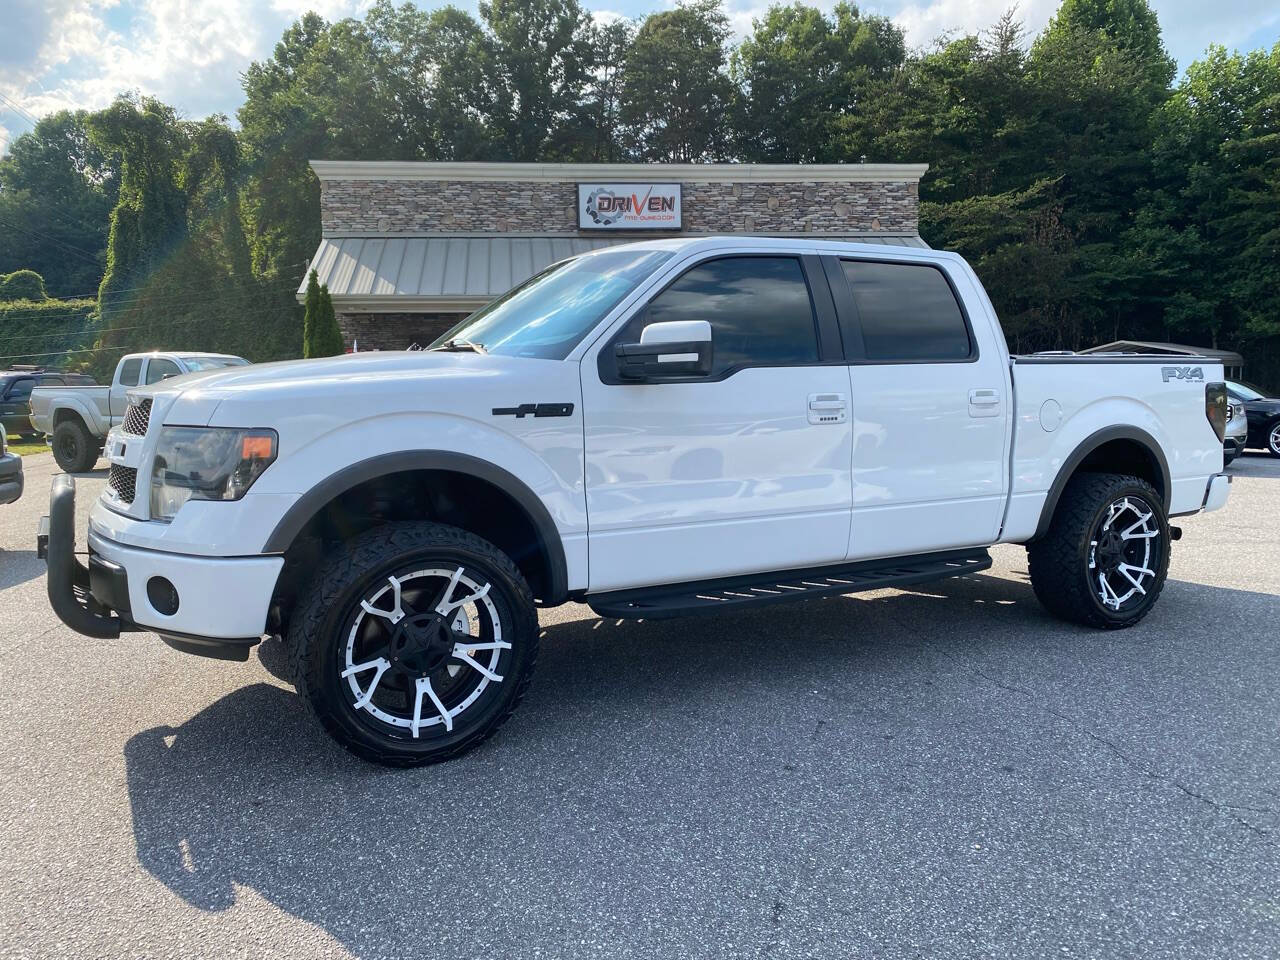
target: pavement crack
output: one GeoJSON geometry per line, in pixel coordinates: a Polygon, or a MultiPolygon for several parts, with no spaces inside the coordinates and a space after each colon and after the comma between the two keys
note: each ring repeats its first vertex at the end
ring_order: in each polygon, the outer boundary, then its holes
{"type": "Polygon", "coordinates": [[[1076,719],[1052,707],[1032,690],[1002,681],[979,669],[970,667],[971,674],[999,688],[1022,696],[1034,702],[1043,710],[1107,749],[1123,763],[1135,771],[1150,779],[1170,785],[1187,797],[1203,803],[1218,813],[1227,817],[1257,836],[1270,839],[1271,831],[1256,825],[1237,815],[1233,811],[1275,814],[1272,808],[1229,804],[1218,801],[1185,784],[1176,778],[1157,770],[1147,763],[1125,751],[1114,741],[1082,724],[1076,719]]]}

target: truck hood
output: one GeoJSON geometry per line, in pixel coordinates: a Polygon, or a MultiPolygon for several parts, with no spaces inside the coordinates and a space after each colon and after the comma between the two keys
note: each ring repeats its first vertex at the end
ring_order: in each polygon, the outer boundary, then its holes
{"type": "Polygon", "coordinates": [[[269,425],[265,410],[281,415],[305,411],[314,404],[346,400],[353,412],[371,402],[383,409],[431,409],[443,390],[454,395],[462,387],[473,396],[488,387],[496,394],[507,380],[524,381],[551,365],[561,369],[563,361],[457,352],[402,351],[365,353],[318,359],[257,364],[189,374],[130,392],[130,396],[153,397],[158,407],[168,408],[164,423],[209,424],[217,411],[220,422],[229,411],[253,411],[254,421],[269,425]]]}

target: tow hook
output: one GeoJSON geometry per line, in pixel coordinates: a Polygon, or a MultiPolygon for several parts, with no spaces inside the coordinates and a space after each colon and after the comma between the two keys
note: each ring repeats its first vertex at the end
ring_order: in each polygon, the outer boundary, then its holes
{"type": "Polygon", "coordinates": [[[1171,525],[1169,528],[1170,538],[1173,542],[1182,539],[1183,531],[1181,527],[1171,525]]]}

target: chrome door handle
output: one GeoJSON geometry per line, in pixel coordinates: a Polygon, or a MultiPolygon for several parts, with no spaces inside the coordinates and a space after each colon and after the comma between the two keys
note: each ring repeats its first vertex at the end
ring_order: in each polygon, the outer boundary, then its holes
{"type": "Polygon", "coordinates": [[[812,424],[837,424],[846,422],[847,416],[847,400],[845,396],[840,394],[829,393],[827,394],[811,394],[808,398],[808,422],[812,424]]]}

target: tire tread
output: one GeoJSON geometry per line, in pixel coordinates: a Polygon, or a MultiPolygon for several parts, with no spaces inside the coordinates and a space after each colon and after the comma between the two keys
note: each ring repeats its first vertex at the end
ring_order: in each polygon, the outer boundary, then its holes
{"type": "Polygon", "coordinates": [[[473,749],[489,738],[508,720],[530,687],[538,653],[539,631],[532,592],[525,578],[506,554],[478,536],[458,528],[431,522],[400,522],[377,527],[334,549],[322,562],[306,594],[291,618],[287,640],[290,676],[299,693],[326,732],[356,756],[382,765],[405,768],[446,761],[473,749]],[[525,662],[516,681],[516,691],[499,713],[483,728],[449,748],[422,758],[389,752],[352,739],[322,702],[318,640],[323,640],[323,626],[331,607],[348,587],[366,571],[385,562],[388,557],[417,549],[427,550],[456,548],[479,554],[509,579],[517,594],[512,613],[518,622],[512,625],[527,649],[525,662]]]}
{"type": "Polygon", "coordinates": [[[1121,495],[1124,489],[1138,486],[1155,509],[1162,509],[1162,499],[1150,484],[1135,476],[1104,473],[1083,473],[1071,478],[1058,502],[1048,533],[1028,546],[1028,569],[1034,593],[1042,605],[1055,616],[1061,619],[1101,629],[1123,629],[1138,623],[1152,610],[1165,584],[1168,561],[1169,539],[1164,537],[1165,555],[1148,594],[1151,599],[1127,617],[1109,617],[1098,609],[1086,580],[1080,573],[1083,541],[1089,537],[1091,524],[1100,504],[1121,495]]]}

